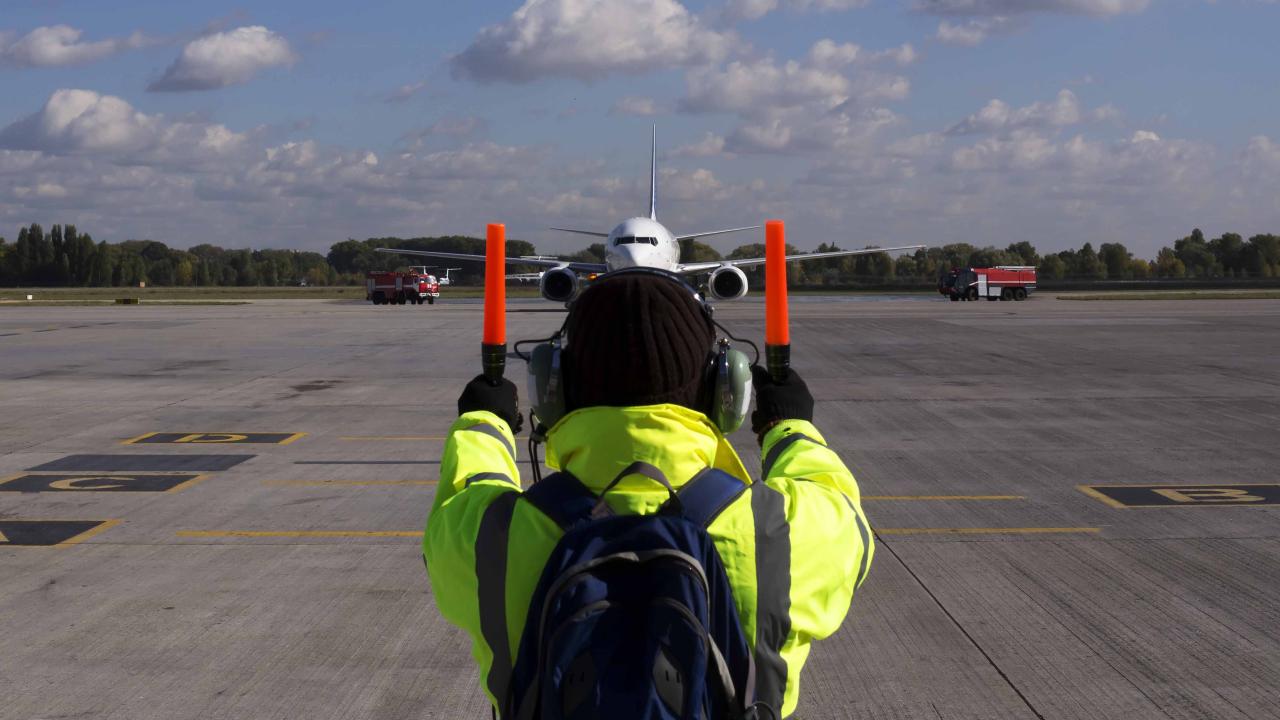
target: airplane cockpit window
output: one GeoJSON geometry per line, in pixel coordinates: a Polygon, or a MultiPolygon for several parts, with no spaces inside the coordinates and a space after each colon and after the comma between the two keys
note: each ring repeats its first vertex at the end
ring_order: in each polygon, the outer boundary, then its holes
{"type": "Polygon", "coordinates": [[[659,245],[656,237],[621,236],[620,236],[615,239],[614,245],[635,244],[649,244],[655,246],[659,245]]]}

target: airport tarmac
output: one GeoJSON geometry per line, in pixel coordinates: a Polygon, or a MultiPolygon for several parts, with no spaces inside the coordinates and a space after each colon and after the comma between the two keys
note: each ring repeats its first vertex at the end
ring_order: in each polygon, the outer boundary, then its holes
{"type": "MultiPolygon", "coordinates": [[[[1026,302],[952,303],[931,297],[843,303],[809,299],[792,305],[793,361],[819,399],[816,422],[858,477],[878,542],[876,559],[841,632],[816,646],[803,675],[800,718],[1114,718],[1280,718],[1280,301],[1068,302],[1043,295],[1026,302]]],[[[0,718],[231,719],[306,718],[488,718],[465,636],[437,616],[418,547],[457,393],[478,370],[480,307],[446,300],[432,307],[307,301],[264,301],[242,306],[0,308],[0,600],[0,718]]],[[[556,306],[531,300],[512,304],[510,338],[547,336],[562,320],[556,306]]],[[[735,332],[760,340],[764,305],[748,301],[724,306],[717,316],[735,332]]],[[[732,438],[750,468],[760,465],[749,430],[732,438]]]]}

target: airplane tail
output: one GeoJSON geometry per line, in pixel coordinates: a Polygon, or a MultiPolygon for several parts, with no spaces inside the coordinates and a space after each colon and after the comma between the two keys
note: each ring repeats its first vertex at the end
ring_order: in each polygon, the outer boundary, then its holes
{"type": "Polygon", "coordinates": [[[649,219],[656,221],[656,124],[654,124],[652,132],[651,157],[651,170],[649,219]]]}

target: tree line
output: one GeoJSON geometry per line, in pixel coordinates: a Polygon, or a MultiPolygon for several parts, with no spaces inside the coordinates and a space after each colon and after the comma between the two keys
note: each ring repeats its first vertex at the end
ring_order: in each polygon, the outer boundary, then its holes
{"type": "MultiPolygon", "coordinates": [[[[378,247],[484,255],[485,240],[467,236],[349,239],[333,244],[326,256],[316,252],[276,249],[227,249],[203,243],[182,251],[153,240],[128,240],[118,243],[96,242],[73,225],[54,225],[46,232],[39,223],[21,228],[13,244],[0,237],[0,284],[39,286],[136,286],[140,283],[161,286],[251,286],[363,284],[366,272],[415,264],[459,268],[451,277],[461,284],[480,283],[484,264],[475,261],[408,259],[375,252],[378,247]]],[[[799,285],[836,286],[866,283],[931,284],[952,268],[1017,265],[1037,267],[1042,280],[1124,280],[1204,278],[1280,278],[1280,235],[1260,234],[1246,239],[1232,232],[1209,240],[1197,229],[1160,250],[1152,261],[1135,257],[1122,243],[1083,244],[1080,248],[1041,255],[1029,241],[1014,242],[1004,248],[958,243],[924,249],[894,258],[886,253],[820,259],[788,266],[789,282],[799,285]]],[[[701,262],[764,256],[764,244],[743,244],[726,255],[695,239],[681,242],[682,262],[701,262]]],[[[603,263],[607,248],[597,242],[565,258],[574,261],[603,263]]],[[[528,241],[508,240],[507,256],[537,256],[536,248],[528,241]]],[[[743,268],[754,287],[763,284],[763,267],[743,268]]],[[[816,247],[815,253],[841,250],[834,242],[816,247]]],[[[510,272],[535,272],[536,266],[511,266],[510,272]]],[[[802,252],[788,245],[788,255],[802,252]]]]}
{"type": "Polygon", "coordinates": [[[82,233],[73,225],[54,225],[46,232],[39,223],[19,229],[16,241],[10,244],[0,236],[0,285],[50,286],[136,287],[141,283],[158,286],[267,286],[309,284],[324,285],[344,282],[320,253],[289,250],[226,249],[208,244],[197,245],[186,250],[175,249],[154,240],[128,240],[118,243],[94,242],[89,233],[82,233]]]}

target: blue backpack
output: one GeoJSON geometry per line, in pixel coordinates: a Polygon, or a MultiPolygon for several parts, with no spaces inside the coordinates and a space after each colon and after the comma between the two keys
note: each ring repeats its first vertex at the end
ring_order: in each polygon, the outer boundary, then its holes
{"type": "Polygon", "coordinates": [[[676,492],[657,467],[638,461],[627,468],[597,497],[570,474],[560,471],[535,484],[521,496],[558,524],[566,532],[550,556],[534,594],[501,716],[505,720],[584,720],[606,718],[645,720],[737,720],[756,717],[753,663],[749,643],[739,621],[726,573],[706,527],[748,487],[742,480],[716,469],[705,470],[676,492]],[[671,497],[652,515],[615,515],[602,498],[626,475],[640,474],[666,486],[671,497]]]}

